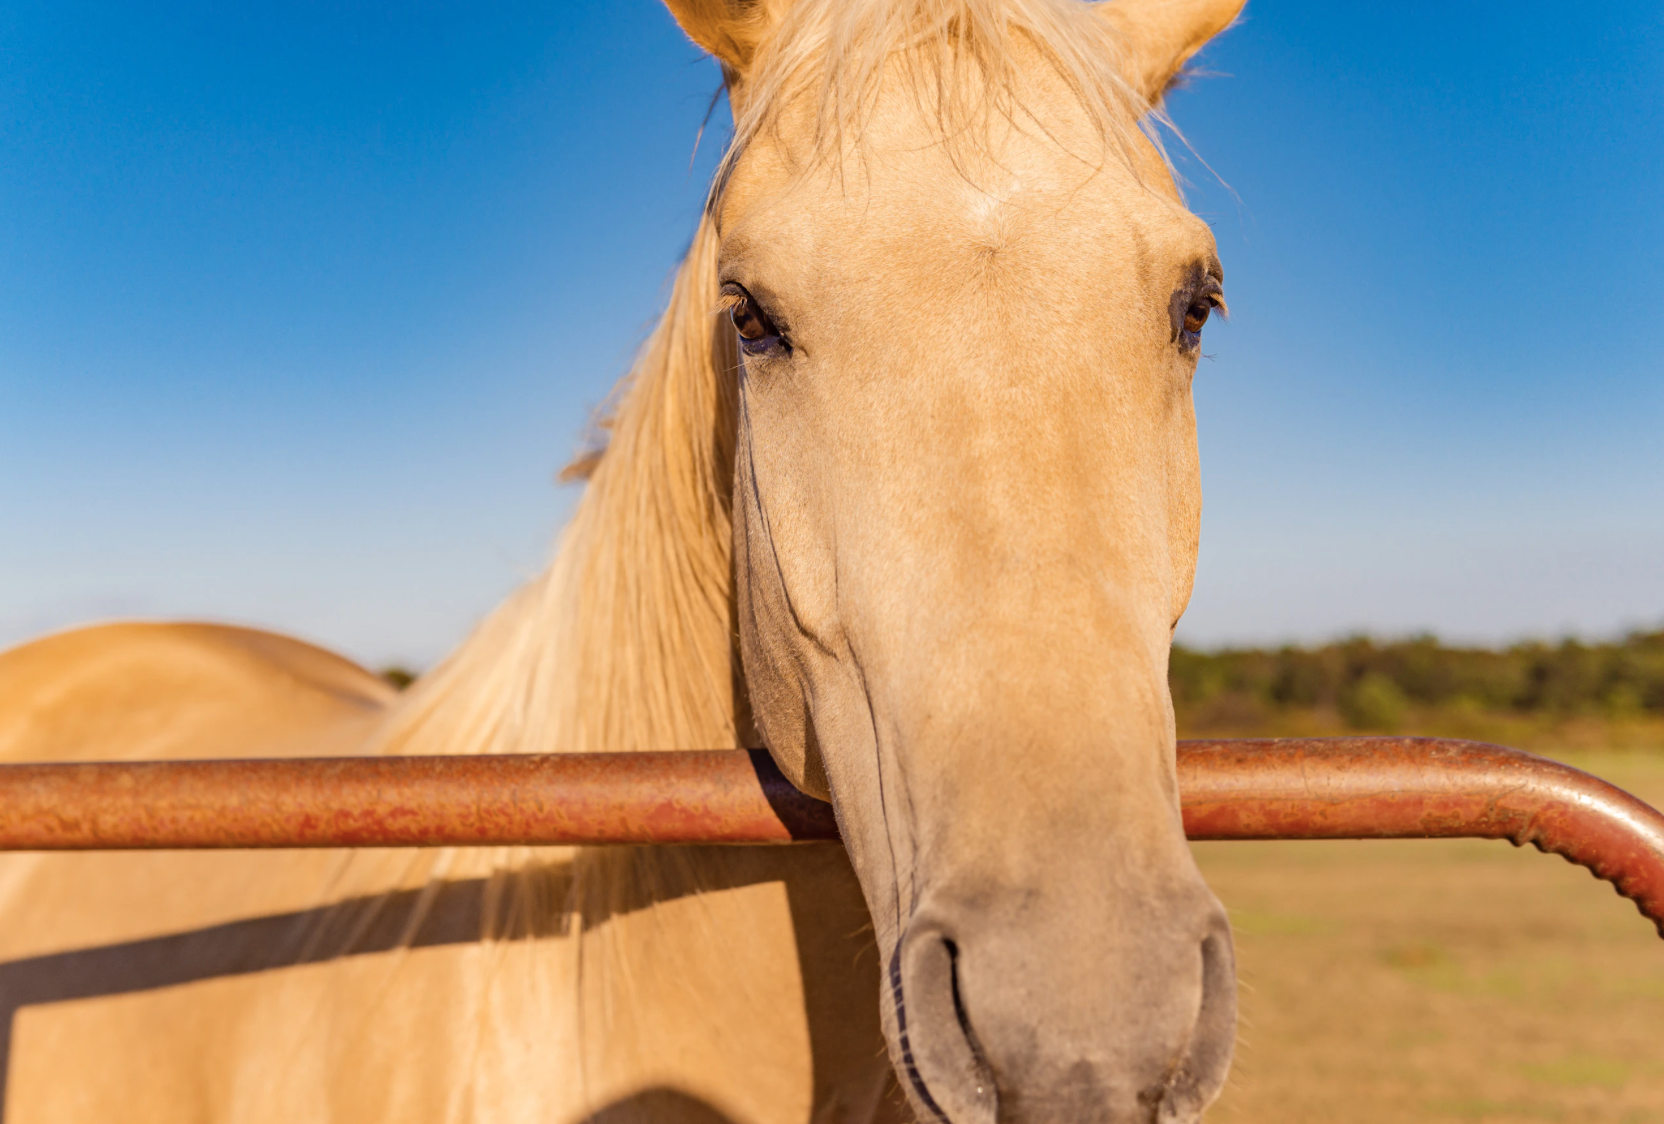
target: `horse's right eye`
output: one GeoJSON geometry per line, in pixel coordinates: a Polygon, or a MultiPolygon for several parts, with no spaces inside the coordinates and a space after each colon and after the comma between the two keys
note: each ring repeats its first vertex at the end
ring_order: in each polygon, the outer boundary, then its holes
{"type": "Polygon", "coordinates": [[[780,348],[790,352],[790,347],[780,331],[753,296],[736,282],[723,285],[723,296],[732,323],[739,338],[739,346],[742,353],[752,356],[760,356],[780,348]]]}
{"type": "Polygon", "coordinates": [[[767,317],[748,294],[744,294],[730,308],[730,318],[741,339],[751,342],[759,342],[779,334],[767,317]]]}

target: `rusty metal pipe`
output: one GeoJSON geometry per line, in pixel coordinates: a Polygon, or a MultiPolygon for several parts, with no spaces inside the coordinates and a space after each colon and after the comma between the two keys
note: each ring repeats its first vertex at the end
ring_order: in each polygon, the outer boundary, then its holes
{"type": "Polygon", "coordinates": [[[1180,742],[1178,776],[1186,834],[1196,840],[1472,838],[1504,839],[1564,857],[1609,882],[1664,934],[1664,814],[1615,786],[1572,767],[1513,749],[1471,741],[1425,738],[1358,737],[1323,739],[1248,739],[1180,742]]]}
{"type": "MultiPolygon", "coordinates": [[[[0,765],[0,850],[53,850],[586,844],[781,843],[838,838],[830,806],[801,794],[780,775],[765,752],[739,750],[629,754],[247,760],[0,765]]],[[[1607,783],[1564,765],[1502,747],[1449,739],[1373,738],[1190,741],[1179,744],[1178,769],[1185,828],[1192,839],[1503,838],[1564,856],[1611,882],[1664,932],[1664,815],[1607,783]]]]}
{"type": "Polygon", "coordinates": [[[781,776],[764,750],[593,754],[256,759],[0,765],[0,850],[194,849],[690,843],[763,844],[839,838],[830,805],[802,794],[781,776]]]}

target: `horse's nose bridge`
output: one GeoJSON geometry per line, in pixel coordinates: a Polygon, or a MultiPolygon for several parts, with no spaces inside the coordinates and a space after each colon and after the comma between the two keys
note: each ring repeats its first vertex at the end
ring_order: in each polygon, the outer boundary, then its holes
{"type": "Polygon", "coordinates": [[[1055,774],[1069,775],[1072,790],[1112,782],[1137,799],[1155,798],[1167,784],[1150,789],[1145,779],[1171,770],[1172,730],[1166,672],[1168,629],[1161,616],[1140,599],[1090,576],[1057,581],[1049,593],[1041,580],[1002,581],[925,575],[926,583],[952,582],[953,597],[899,595],[900,610],[848,621],[851,650],[863,670],[865,688],[880,738],[892,740],[902,757],[950,772],[946,785],[1007,784],[1015,771],[1023,776],[1013,796],[1049,789],[1055,774]]]}
{"type": "Polygon", "coordinates": [[[910,571],[895,565],[903,545],[909,557],[931,564],[928,573],[956,583],[937,591],[979,587],[979,593],[1019,592],[1032,583],[1054,597],[1084,593],[1098,583],[1137,585],[1164,548],[1170,488],[1168,434],[1165,426],[1123,415],[1126,408],[1082,398],[1079,386],[1100,387],[1105,380],[1091,372],[1067,370],[1028,358],[979,355],[973,363],[944,363],[934,378],[921,377],[862,404],[861,423],[844,422],[837,432],[846,454],[838,462],[839,550],[871,550],[875,572],[895,577],[910,571]],[[1067,583],[1090,578],[1072,591],[1067,583]]]}

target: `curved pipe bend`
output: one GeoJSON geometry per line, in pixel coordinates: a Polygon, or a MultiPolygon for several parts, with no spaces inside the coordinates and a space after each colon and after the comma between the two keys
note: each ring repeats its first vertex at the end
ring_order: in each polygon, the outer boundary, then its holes
{"type": "Polygon", "coordinates": [[[1323,739],[1236,739],[1179,742],[1178,769],[1185,828],[1191,839],[1332,839],[1465,837],[1503,839],[1561,856],[1611,883],[1664,933],[1664,814],[1613,785],[1574,768],[1518,750],[1478,742],[1432,738],[1359,737],[1323,739]]]}

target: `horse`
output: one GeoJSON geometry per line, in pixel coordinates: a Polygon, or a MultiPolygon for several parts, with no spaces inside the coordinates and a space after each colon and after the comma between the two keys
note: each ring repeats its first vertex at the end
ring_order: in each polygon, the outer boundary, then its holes
{"type": "Polygon", "coordinates": [[[126,622],[52,635],[0,655],[0,753],[6,761],[169,757],[627,751],[764,746],[795,785],[833,804],[844,842],[782,848],[547,848],[5,856],[0,865],[0,997],[4,997],[5,1122],[353,1121],[758,1124],[1195,1122],[1223,1087],[1236,1028],[1230,927],[1189,854],[1179,815],[1166,659],[1194,577],[1200,506],[1192,385],[1204,324],[1225,302],[1212,234],[1186,209],[1159,141],[1163,94],[1198,49],[1239,15],[1238,0],[666,0],[685,33],[721,63],[734,132],[664,311],[612,400],[603,442],[571,465],[585,490],[546,570],[511,596],[444,662],[400,694],[360,667],[300,641],[231,626],[126,622]]]}

